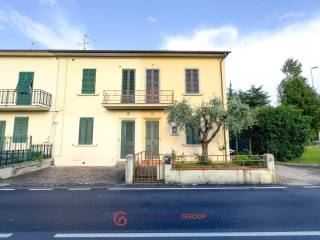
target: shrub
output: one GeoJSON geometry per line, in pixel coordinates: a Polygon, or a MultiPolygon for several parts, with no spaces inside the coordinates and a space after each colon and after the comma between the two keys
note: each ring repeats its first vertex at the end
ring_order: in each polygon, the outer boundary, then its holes
{"type": "Polygon", "coordinates": [[[304,146],[309,136],[309,125],[305,117],[302,116],[299,111],[293,107],[287,106],[288,107],[281,106],[279,107],[267,107],[261,108],[258,112],[256,125],[252,128],[253,150],[256,154],[270,153],[274,154],[276,160],[283,161],[293,159],[301,156],[304,150],[304,146]]]}

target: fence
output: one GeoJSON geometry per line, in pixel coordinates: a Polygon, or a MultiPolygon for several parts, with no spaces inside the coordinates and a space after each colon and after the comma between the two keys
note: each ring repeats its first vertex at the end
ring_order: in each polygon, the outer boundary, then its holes
{"type": "Polygon", "coordinates": [[[29,92],[20,92],[14,89],[1,89],[0,92],[0,105],[10,106],[17,105],[25,105],[40,106],[51,107],[52,99],[52,95],[49,93],[40,89],[33,89],[29,92]]]}
{"type": "Polygon", "coordinates": [[[134,172],[133,181],[137,183],[154,183],[161,182],[163,181],[164,169],[163,154],[159,154],[148,151],[145,151],[134,154],[134,172]]]}
{"type": "Polygon", "coordinates": [[[52,144],[32,144],[32,138],[33,137],[29,136],[25,138],[5,137],[0,138],[0,167],[3,166],[29,161],[35,160],[39,160],[52,157],[52,144]]]}
{"type": "Polygon", "coordinates": [[[197,155],[172,155],[173,167],[203,167],[207,166],[212,167],[267,167],[267,163],[266,159],[264,155],[209,155],[205,156],[197,155]]]}
{"type": "Polygon", "coordinates": [[[103,103],[108,104],[129,104],[127,103],[136,104],[172,104],[174,101],[174,91],[172,90],[159,90],[155,91],[151,90],[130,90],[126,91],[120,90],[105,90],[103,94],[104,98],[103,103]]]}

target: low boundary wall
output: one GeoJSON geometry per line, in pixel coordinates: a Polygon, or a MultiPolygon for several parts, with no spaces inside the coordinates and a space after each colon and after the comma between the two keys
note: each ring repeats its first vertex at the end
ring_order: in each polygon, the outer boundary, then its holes
{"type": "Polygon", "coordinates": [[[52,166],[52,159],[50,158],[48,159],[47,159],[31,161],[24,162],[1,167],[0,170],[0,178],[2,179],[6,179],[20,175],[31,172],[43,169],[52,166]]]}

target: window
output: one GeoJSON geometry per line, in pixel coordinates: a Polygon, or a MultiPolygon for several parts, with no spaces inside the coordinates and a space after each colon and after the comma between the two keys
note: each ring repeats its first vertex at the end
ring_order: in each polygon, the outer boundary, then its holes
{"type": "Polygon", "coordinates": [[[95,92],[96,74],[96,69],[83,69],[82,87],[81,93],[84,94],[94,94],[95,92]]]}
{"type": "Polygon", "coordinates": [[[93,141],[93,118],[80,118],[79,129],[79,135],[78,144],[81,145],[91,145],[93,141]]]}
{"type": "Polygon", "coordinates": [[[185,73],[186,85],[186,93],[189,94],[195,94],[199,93],[199,70],[197,69],[186,69],[185,73]]]}
{"type": "Polygon", "coordinates": [[[28,124],[29,117],[15,117],[14,123],[13,140],[14,143],[18,143],[27,142],[28,124]]]}
{"type": "Polygon", "coordinates": [[[179,129],[176,125],[172,124],[170,126],[170,135],[176,136],[179,135],[179,129]]]}
{"type": "Polygon", "coordinates": [[[193,129],[189,127],[190,128],[187,128],[186,132],[186,136],[187,144],[200,144],[199,137],[198,139],[198,135],[197,133],[193,131],[193,129]]]}

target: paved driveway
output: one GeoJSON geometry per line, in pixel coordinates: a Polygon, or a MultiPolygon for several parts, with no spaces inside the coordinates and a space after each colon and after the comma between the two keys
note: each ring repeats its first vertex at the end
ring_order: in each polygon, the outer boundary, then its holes
{"type": "Polygon", "coordinates": [[[320,185],[320,168],[314,167],[296,167],[292,166],[276,165],[277,182],[278,184],[291,185],[320,185]]]}
{"type": "Polygon", "coordinates": [[[0,182],[2,185],[8,183],[13,186],[63,186],[92,185],[99,186],[108,185],[112,185],[124,183],[125,177],[125,168],[124,163],[119,163],[114,167],[52,167],[41,170],[35,172],[22,175],[0,182]]]}

